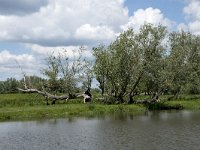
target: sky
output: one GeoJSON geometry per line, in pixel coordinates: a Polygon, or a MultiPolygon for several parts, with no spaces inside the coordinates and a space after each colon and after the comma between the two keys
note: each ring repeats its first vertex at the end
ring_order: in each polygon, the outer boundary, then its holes
{"type": "Polygon", "coordinates": [[[130,27],[136,30],[145,23],[151,23],[155,25],[161,24],[167,26],[168,30],[173,31],[184,30],[189,31],[194,34],[200,34],[200,0],[13,0],[0,0],[0,81],[12,77],[19,79],[22,78],[22,71],[29,75],[41,75],[41,71],[45,66],[45,59],[51,54],[57,55],[58,53],[67,52],[68,57],[73,57],[73,52],[78,50],[80,46],[84,46],[86,49],[82,55],[89,59],[92,58],[91,48],[100,44],[108,44],[116,38],[119,33],[130,27]]]}

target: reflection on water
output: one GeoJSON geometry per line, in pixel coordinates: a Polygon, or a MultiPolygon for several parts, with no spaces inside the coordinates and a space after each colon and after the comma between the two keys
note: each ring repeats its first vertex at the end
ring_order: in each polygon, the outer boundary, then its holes
{"type": "Polygon", "coordinates": [[[101,150],[131,149],[140,150],[144,149],[151,150],[170,150],[176,149],[185,150],[199,150],[200,146],[199,142],[200,138],[200,112],[180,111],[174,112],[176,111],[163,111],[161,112],[148,112],[142,116],[122,116],[124,115],[103,118],[77,119],[69,118],[71,119],[55,119],[39,121],[19,122],[8,122],[0,123],[0,150],[54,150],[56,149],[63,150],[67,149],[72,150],[89,149],[94,150],[96,149],[101,150]]]}

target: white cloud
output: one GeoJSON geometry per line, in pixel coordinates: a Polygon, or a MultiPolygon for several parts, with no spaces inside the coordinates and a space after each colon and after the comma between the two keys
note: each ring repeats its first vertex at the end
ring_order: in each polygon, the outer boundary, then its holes
{"type": "Polygon", "coordinates": [[[158,25],[161,24],[165,26],[170,27],[173,25],[173,22],[166,18],[164,16],[161,11],[162,10],[157,9],[157,8],[155,9],[151,7],[150,7],[146,9],[138,9],[138,10],[134,12],[133,16],[130,17],[128,23],[123,26],[122,25],[122,29],[126,29],[125,30],[130,27],[132,27],[132,28],[137,30],[138,29],[145,23],[150,23],[154,25],[158,25]]]}
{"type": "Polygon", "coordinates": [[[15,55],[17,54],[12,54],[10,51],[6,50],[2,50],[0,53],[0,73],[2,74],[6,74],[6,77],[2,77],[2,75],[1,74],[0,79],[4,79],[10,76],[13,77],[15,77],[21,75],[22,72],[20,68],[21,67],[26,74],[37,74],[40,68],[37,67],[41,65],[36,61],[36,60],[33,55],[25,54],[15,55]]]}
{"type": "Polygon", "coordinates": [[[30,64],[34,62],[35,62],[35,58],[31,55],[25,54],[18,55],[12,54],[7,50],[4,50],[0,52],[0,64],[7,63],[13,63],[17,61],[17,62],[22,63],[28,63],[26,64],[30,63],[30,64]]]}
{"type": "Polygon", "coordinates": [[[188,5],[185,7],[184,7],[183,11],[186,16],[186,20],[188,21],[188,27],[189,31],[195,34],[200,34],[200,1],[198,0],[190,0],[189,2],[188,0],[188,5]]]}
{"type": "Polygon", "coordinates": [[[185,8],[184,6],[183,12],[187,15],[188,18],[189,16],[189,19],[194,19],[194,20],[198,19],[199,21],[200,17],[200,1],[198,0],[191,0],[191,2],[190,0],[188,4],[185,8]]]}
{"type": "Polygon", "coordinates": [[[116,37],[116,35],[113,30],[106,26],[92,26],[89,24],[85,24],[83,25],[76,30],[75,37],[79,39],[80,37],[80,39],[91,40],[96,40],[101,41],[108,40],[110,41],[116,37]]]}
{"type": "Polygon", "coordinates": [[[12,53],[8,50],[4,50],[0,51],[0,80],[4,80],[9,77],[14,77],[18,79],[22,78],[23,76],[22,71],[28,75],[41,75],[41,71],[45,66],[46,68],[46,58],[50,55],[58,56],[60,54],[65,57],[67,57],[70,59],[76,58],[80,55],[84,58],[90,59],[92,58],[92,54],[91,50],[89,50],[87,46],[84,47],[82,53],[79,53],[80,46],[72,46],[60,47],[62,46],[52,47],[42,46],[34,44],[27,44],[25,48],[30,49],[32,50],[32,54],[14,54],[12,53]]]}
{"type": "Polygon", "coordinates": [[[200,32],[200,20],[195,20],[197,21],[190,22],[188,25],[188,27],[190,31],[191,32],[195,34],[198,34],[199,36],[200,32]]]}
{"type": "Polygon", "coordinates": [[[187,31],[188,30],[188,26],[184,23],[181,23],[177,25],[178,32],[179,31],[187,31]]]}
{"type": "MultiPolygon", "coordinates": [[[[54,47],[46,46],[42,46],[35,44],[27,44],[26,47],[31,49],[35,55],[39,57],[39,56],[45,58],[43,57],[48,57],[50,55],[59,56],[60,54],[69,58],[71,58],[79,56],[79,51],[81,47],[82,46],[62,46],[64,47],[58,46],[54,47]]],[[[87,46],[83,46],[83,50],[81,54],[82,56],[87,58],[91,58],[92,56],[91,50],[89,50],[87,46]]]]}
{"type": "Polygon", "coordinates": [[[104,35],[107,31],[110,33],[108,38],[105,36],[105,40],[113,36],[114,33],[120,31],[120,25],[125,24],[128,20],[128,9],[124,5],[124,0],[100,0],[76,0],[78,1],[70,0],[49,0],[49,2],[47,5],[40,7],[39,11],[34,13],[23,16],[11,15],[8,16],[0,15],[0,33],[0,41],[15,41],[23,43],[33,43],[33,44],[57,46],[64,45],[79,45],[91,43],[90,39],[94,44],[95,38],[103,40],[103,37],[99,36],[98,30],[104,35]],[[84,32],[85,27],[89,27],[88,31],[93,34],[88,37],[87,39],[84,32]]]}

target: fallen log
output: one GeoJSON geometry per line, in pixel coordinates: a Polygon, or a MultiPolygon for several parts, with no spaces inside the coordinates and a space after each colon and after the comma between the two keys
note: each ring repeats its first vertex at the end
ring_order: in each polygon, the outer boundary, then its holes
{"type": "Polygon", "coordinates": [[[62,95],[60,96],[54,95],[45,91],[41,91],[37,89],[27,89],[29,88],[25,89],[18,88],[18,90],[26,93],[37,93],[45,97],[45,98],[47,102],[47,106],[48,104],[48,100],[51,99],[52,100],[52,104],[55,104],[55,101],[60,100],[66,100],[66,102],[69,98],[69,95],[62,95]]]}
{"type": "MultiPolygon", "coordinates": [[[[48,100],[52,100],[52,103],[50,104],[55,104],[56,101],[61,100],[65,100],[67,103],[68,99],[71,99],[68,94],[66,95],[59,95],[61,96],[51,94],[51,93],[45,91],[41,91],[37,89],[28,89],[30,88],[24,89],[18,88],[19,91],[27,93],[37,93],[45,97],[47,104],[48,105],[49,105],[48,100]]],[[[73,98],[79,97],[83,97],[83,99],[84,103],[89,102],[91,102],[91,97],[84,93],[75,93],[73,98]]]]}

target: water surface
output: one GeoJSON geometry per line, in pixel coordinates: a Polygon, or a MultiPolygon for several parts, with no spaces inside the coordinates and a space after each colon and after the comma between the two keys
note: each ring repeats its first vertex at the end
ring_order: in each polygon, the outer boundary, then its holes
{"type": "Polygon", "coordinates": [[[120,150],[124,149],[139,150],[188,150],[188,149],[195,150],[200,150],[200,112],[182,111],[167,111],[163,112],[149,112],[141,116],[117,116],[102,118],[93,118],[89,119],[85,118],[65,119],[55,119],[39,121],[17,122],[6,122],[0,123],[0,150],[57,150],[55,149],[63,150],[67,149],[72,150],[120,150]]]}

